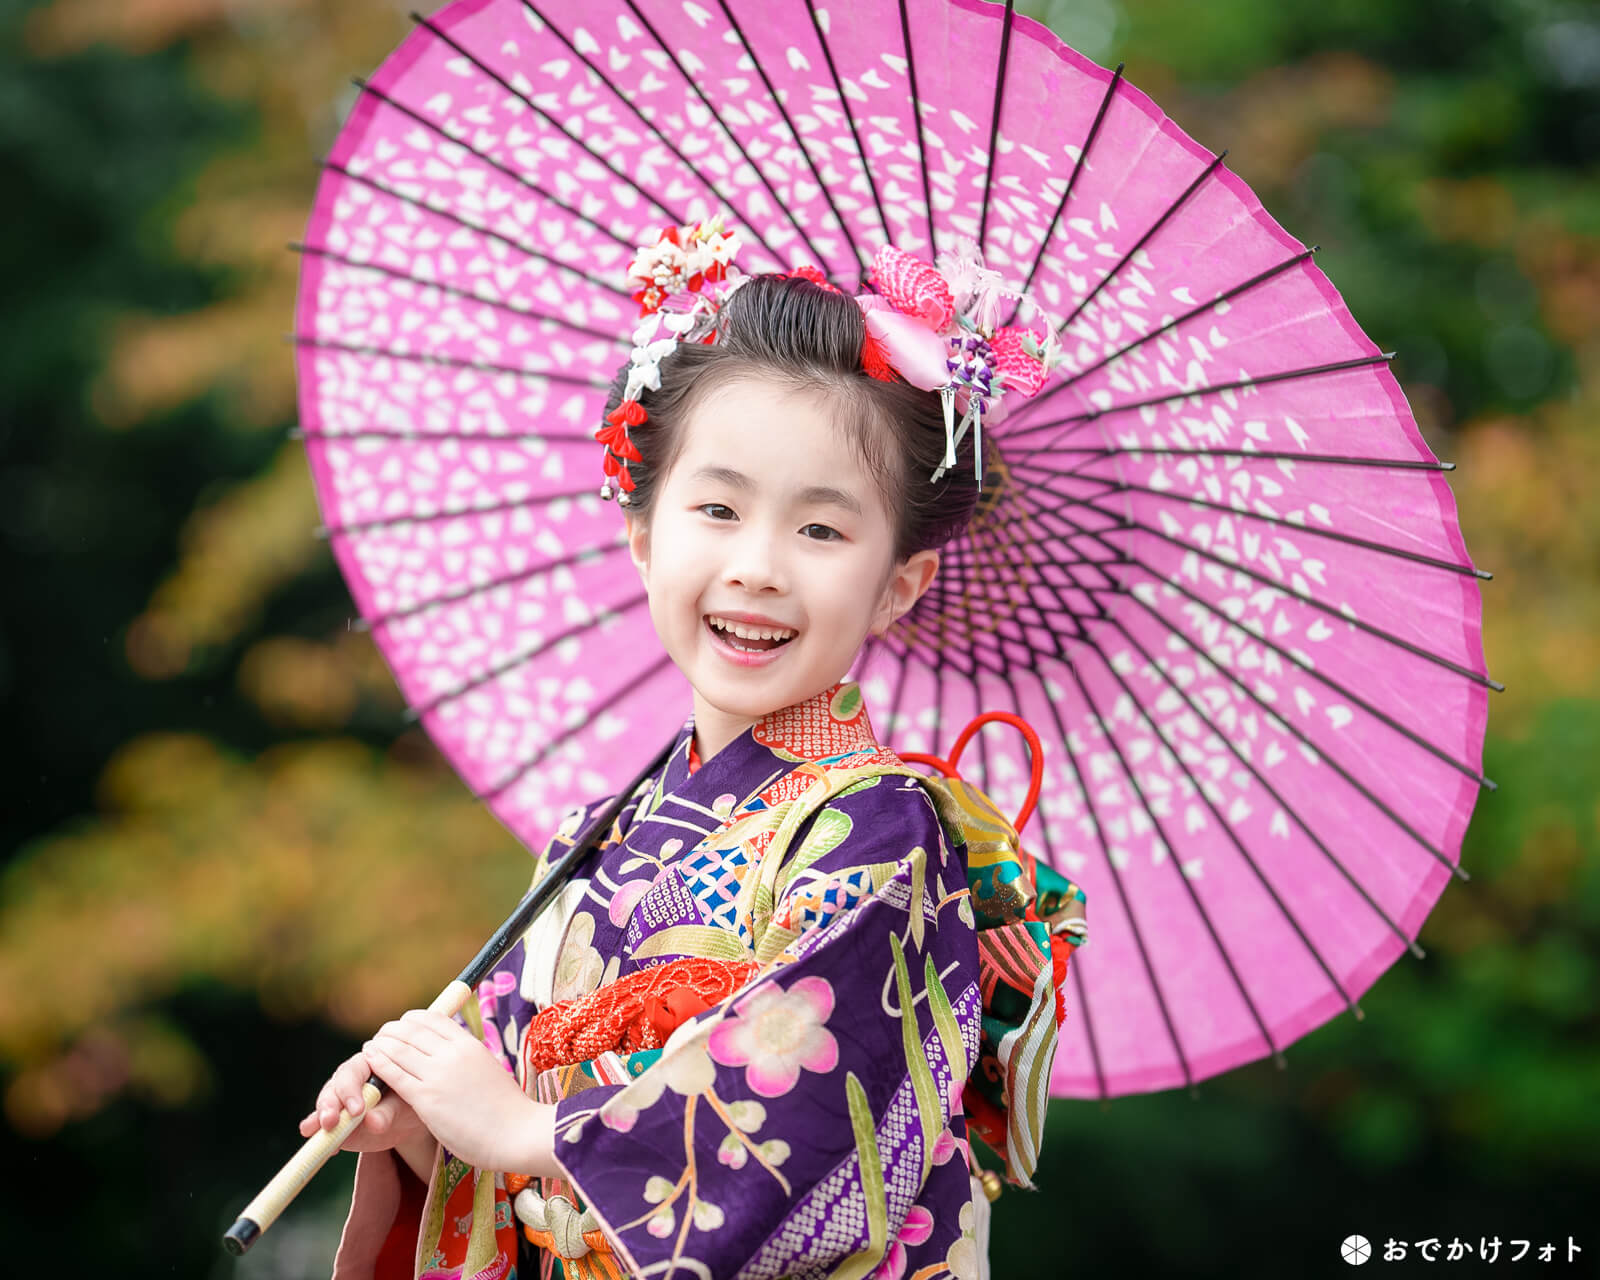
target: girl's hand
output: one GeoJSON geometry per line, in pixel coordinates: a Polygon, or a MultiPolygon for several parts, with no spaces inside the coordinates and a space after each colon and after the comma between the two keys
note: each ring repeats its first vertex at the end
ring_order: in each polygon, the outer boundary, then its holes
{"type": "Polygon", "coordinates": [[[423,1010],[413,1010],[384,1025],[362,1049],[373,1070],[413,1109],[419,1120],[452,1154],[481,1169],[545,1177],[560,1173],[553,1157],[555,1107],[531,1100],[480,1040],[449,1016],[423,1010]]]}
{"type": "MultiPolygon", "coordinates": [[[[358,1116],[365,1108],[361,1089],[374,1071],[365,1054],[358,1053],[339,1066],[319,1093],[315,1110],[300,1121],[299,1130],[303,1137],[310,1137],[320,1129],[330,1131],[337,1126],[341,1107],[358,1116]]],[[[347,1136],[341,1145],[342,1150],[373,1151],[399,1147],[427,1131],[413,1108],[391,1089],[377,1104],[370,1115],[347,1136]]]]}

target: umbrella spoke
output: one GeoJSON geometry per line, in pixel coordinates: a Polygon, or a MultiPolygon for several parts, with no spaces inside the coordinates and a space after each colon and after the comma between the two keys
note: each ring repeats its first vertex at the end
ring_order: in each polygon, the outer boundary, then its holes
{"type": "Polygon", "coordinates": [[[1248,280],[1216,295],[1211,299],[1143,334],[1092,364],[1074,372],[1054,385],[1031,398],[1027,403],[1028,408],[1033,408],[1085,377],[1133,351],[1145,343],[1261,284],[1276,277],[1292,267],[1310,259],[1320,246],[1313,246],[1308,249],[1264,270],[1248,280]]]}
{"type": "Polygon", "coordinates": [[[596,627],[615,620],[648,600],[647,593],[642,591],[615,606],[602,606],[594,609],[592,617],[540,642],[518,654],[470,676],[462,683],[438,694],[422,704],[407,708],[403,717],[406,723],[414,723],[422,716],[462,697],[476,688],[497,679],[543,653],[596,627]]]}
{"type": "Polygon", "coordinates": [[[1099,503],[1115,492],[1136,492],[1245,519],[1250,519],[1320,537],[1423,565],[1488,580],[1493,575],[1470,564],[1462,564],[1330,529],[1320,528],[1252,510],[1237,508],[1169,490],[1082,474],[1078,470],[1066,471],[1039,463],[1036,470],[1062,477],[1073,478],[1103,486],[1105,492],[1080,499],[1085,504],[1099,503]]]}
{"type": "MultiPolygon", "coordinates": [[[[1338,761],[1337,757],[1311,741],[1309,737],[1291,721],[1265,702],[1238,677],[1231,669],[1211,660],[1211,665],[1224,674],[1235,684],[1268,716],[1274,721],[1281,724],[1307,748],[1317,754],[1320,759],[1324,760],[1343,778],[1381,812],[1455,875],[1463,881],[1470,878],[1466,872],[1457,865],[1453,863],[1423,835],[1368,788],[1338,761]]],[[[1147,572],[1158,585],[1170,585],[1165,577],[1137,557],[1129,557],[1127,562],[1147,572]]],[[[1136,593],[1125,589],[1123,594],[1138,598],[1136,593]]],[[[1380,713],[1376,713],[1387,723],[1394,723],[1380,713]]],[[[1445,762],[1455,764],[1448,757],[1440,755],[1445,762]]],[[[1175,625],[1164,620],[1165,624],[1175,631],[1175,625]]],[[[1413,739],[1425,748],[1427,744],[1418,739],[1413,739]]],[[[1263,639],[1250,633],[1253,639],[1263,639]]],[[[1468,770],[1468,776],[1475,776],[1468,770]]],[[[1464,767],[1457,764],[1458,769],[1464,767]]],[[[1487,783],[1487,779],[1482,780],[1487,783]]]]}
{"type": "Polygon", "coordinates": [[[987,165],[985,176],[979,226],[976,240],[981,258],[985,245],[993,174],[996,160],[999,128],[1000,127],[1007,68],[1014,17],[1014,0],[1005,0],[994,97],[992,106],[987,165]]]}
{"type": "MultiPolygon", "coordinates": [[[[682,210],[675,210],[671,202],[648,189],[626,171],[589,145],[587,141],[570,133],[524,92],[484,63],[474,54],[426,18],[414,12],[409,17],[462,56],[478,72],[499,85],[540,118],[565,140],[577,145],[585,154],[608,169],[614,178],[636,192],[676,223],[687,222],[687,213],[682,210]]],[[[727,199],[710,181],[689,165],[689,172],[704,182],[721,201],[727,199]]],[[[752,227],[752,234],[772,254],[771,248],[760,237],[759,231],[752,227]]],[[[663,142],[670,147],[671,143],[662,137],[663,142]]],[[[560,39],[560,33],[550,29],[560,39]]]]}
{"type": "Polygon", "coordinates": [[[519,444],[528,440],[567,444],[582,444],[595,440],[593,433],[561,434],[540,431],[495,433],[451,431],[422,431],[398,429],[362,428],[345,431],[329,431],[295,426],[288,431],[290,439],[315,440],[337,442],[364,439],[386,439],[415,444],[437,441],[459,441],[488,446],[503,444],[519,444]]]}
{"type": "Polygon", "coordinates": [[[1056,329],[1056,335],[1061,336],[1085,309],[1103,290],[1220,165],[1228,153],[1225,148],[1193,179],[1188,187],[1174,199],[1140,238],[1080,301],[1056,329]]]}
{"type": "MultiPolygon", "coordinates": [[[[1089,776],[1080,763],[1056,701],[1047,691],[1044,701],[1056,728],[1057,738],[1066,752],[1074,775],[1078,778],[1084,801],[1085,814],[1090,820],[1096,840],[1104,856],[1104,865],[1109,872],[1131,935],[1141,960],[1144,972],[1154,996],[1172,1048],[1180,1063],[1186,1085],[1193,1087],[1195,1083],[1193,1072],[1177,1031],[1176,1025],[1134,912],[1133,905],[1119,869],[1111,857],[1092,789],[1087,782],[1089,776]]],[[[1067,669],[1082,690],[1082,681],[1078,680],[1075,666],[1068,664],[1067,669]]]]}
{"type": "Polygon", "coordinates": [[[915,62],[911,42],[907,0],[898,0],[902,39],[907,67],[912,117],[915,125],[919,161],[917,168],[920,174],[924,194],[925,210],[928,227],[929,257],[935,258],[938,250],[934,224],[934,209],[932,200],[924,123],[917,86],[915,62]]]}
{"type": "Polygon", "coordinates": [[[1182,457],[1236,457],[1254,460],[1288,460],[1300,463],[1449,472],[1455,469],[1456,463],[1419,459],[1392,459],[1335,455],[1304,454],[1287,451],[1266,451],[1250,449],[1208,448],[1174,448],[1169,446],[1141,444],[1123,447],[1057,446],[1043,451],[1050,454],[1088,455],[1092,458],[1105,458],[1113,456],[1130,456],[1138,458],[1145,454],[1182,457]]]}
{"type": "MultiPolygon", "coordinates": [[[[1491,790],[1498,789],[1493,781],[1419,735],[1354,691],[1298,658],[1290,651],[1265,636],[1245,628],[1215,605],[1179,582],[1168,578],[1139,557],[1124,552],[1120,562],[1141,569],[1159,585],[1172,588],[1207,611],[1221,623],[1278,655],[1350,701],[1418,746],[1476,783],[1491,790]]],[[[1277,716],[1277,712],[1239,681],[1240,686],[1264,712],[1277,716]]],[[[1079,535],[1101,540],[1097,533],[1078,530],[1066,516],[1059,516],[1079,535]]],[[[1137,597],[1136,593],[1123,586],[1120,593],[1137,597]]],[[[1146,528],[1141,525],[1134,524],[1127,527],[1146,528]]],[[[1041,507],[1041,518],[1048,518],[1041,507]]],[[[1091,592],[1103,589],[1085,588],[1091,592]]]]}
{"type": "Polygon", "coordinates": [[[538,260],[576,277],[602,291],[630,301],[630,296],[614,284],[544,253],[515,238],[447,209],[426,202],[419,197],[408,195],[398,189],[351,170],[329,159],[323,162],[324,168],[400,202],[459,226],[512,249],[528,258],[538,260]]]}
{"type": "MultiPolygon", "coordinates": [[[[1179,766],[1214,819],[1276,905],[1285,920],[1307,949],[1332,986],[1344,1000],[1349,1010],[1360,1017],[1361,1012],[1289,906],[1282,899],[1239,836],[1236,826],[1225,818],[1188,765],[1168,744],[1166,753],[1179,766]]],[[[1217,736],[1239,761],[1341,872],[1349,882],[1409,949],[1410,940],[1360,885],[1305,821],[1282,798],[1226,733],[1218,732],[1217,736]]],[[[1154,658],[1118,619],[1111,622],[1140,654],[1152,670],[1159,672],[1167,685],[1214,731],[1217,726],[1178,685],[1171,675],[1157,665],[1154,658]]],[[[1119,672],[1106,663],[1121,689],[1140,707],[1140,715],[1164,744],[1166,739],[1119,672]]],[[[1177,865],[1177,854],[1173,852],[1168,860],[1177,865]]]]}
{"type": "Polygon", "coordinates": [[[410,283],[421,289],[431,289],[500,311],[518,319],[553,324],[577,333],[621,347],[625,345],[620,336],[580,324],[563,315],[538,311],[502,299],[490,298],[463,288],[436,280],[417,277],[377,262],[357,260],[337,253],[325,246],[292,242],[287,246],[291,251],[323,258],[353,269],[373,271],[402,282],[410,283]]]}
{"type": "MultiPolygon", "coordinates": [[[[1077,180],[1098,135],[1110,104],[1122,79],[1125,64],[1119,62],[1106,89],[1057,207],[1040,241],[1037,253],[1019,291],[1025,294],[1029,290],[1071,196],[1077,180]]],[[[1020,300],[1012,306],[1006,325],[1014,324],[1020,305],[1020,300]]]]}
{"type": "MultiPolygon", "coordinates": [[[[815,256],[820,257],[806,232],[787,202],[781,199],[764,172],[754,162],[739,139],[734,135],[694,78],[688,72],[650,21],[631,0],[624,0],[633,16],[654,40],[686,84],[707,108],[710,117],[752,170],[776,205],[785,215],[815,256]]],[[[593,63],[531,0],[520,0],[524,7],[537,16],[550,32],[622,102],[644,126],[652,132],[684,166],[687,171],[700,179],[718,198],[732,207],[733,203],[643,112],[636,102],[614,83],[615,77],[593,63]]],[[[769,254],[780,264],[784,261],[756,230],[755,234],[769,254]]],[[[745,215],[743,223],[753,229],[758,226],[757,219],[745,215]]]]}
{"type": "MultiPolygon", "coordinates": [[[[1388,352],[1309,367],[1254,376],[1244,376],[1235,380],[1187,389],[1177,389],[1165,394],[1142,400],[1111,404],[1102,409],[1095,409],[1006,432],[1006,439],[1013,440],[1057,427],[1080,427],[1104,416],[1125,411],[1159,406],[1185,399],[1327,373],[1338,372],[1363,366],[1390,362],[1396,353],[1388,352]]],[[[1014,460],[1014,465],[1021,465],[1052,447],[1060,435],[1014,460]]]]}
{"type": "MultiPolygon", "coordinates": [[[[1067,669],[1093,719],[1102,726],[1105,742],[1113,752],[1142,809],[1168,851],[1168,862],[1177,874],[1229,974],[1280,1069],[1286,1064],[1272,1036],[1215,925],[1182,865],[1176,846],[1168,835],[1160,817],[1154,812],[1106,717],[1074,664],[1067,669]]],[[[1094,645],[1095,652],[1124,693],[1133,701],[1138,713],[1158,739],[1169,758],[1175,761],[1203,797],[1204,793],[1188,767],[1171,748],[1144,706],[1134,695],[1098,645],[1094,645]]],[[[1245,852],[1230,824],[1222,823],[1236,847],[1245,852]]],[[[1220,822],[1221,816],[1212,807],[1212,812],[1220,822]]]]}
{"type": "Polygon", "coordinates": [[[340,525],[320,525],[315,531],[315,536],[323,538],[362,533],[375,529],[409,523],[421,524],[444,520],[500,513],[593,495],[595,491],[591,485],[581,489],[550,494],[507,499],[503,501],[478,506],[427,512],[410,512],[340,525]]]}
{"type": "MultiPolygon", "coordinates": [[[[888,225],[848,98],[844,91],[823,26],[812,0],[806,0],[808,13],[849,129],[857,157],[868,185],[884,237],[887,241],[888,225]]],[[[857,243],[846,221],[834,203],[832,192],[819,174],[807,150],[797,137],[797,143],[822,190],[823,195],[840,226],[857,260],[858,274],[863,280],[866,274],[860,269],[871,261],[857,243]]],[[[726,0],[718,0],[743,42],[743,33],[729,11],[726,0]]],[[[764,82],[766,78],[765,71],[746,41],[743,46],[751,55],[764,82]]],[[[773,98],[788,119],[784,106],[773,92],[773,98]]]]}
{"type": "Polygon", "coordinates": [[[420,600],[399,608],[379,612],[369,617],[362,617],[352,621],[350,629],[360,632],[371,631],[378,627],[422,613],[434,608],[452,605],[483,595],[498,588],[510,586],[588,560],[599,560],[628,545],[624,537],[604,547],[585,547],[559,559],[469,585],[460,590],[420,600]]]}
{"type": "Polygon", "coordinates": [[[485,792],[475,795],[475,799],[486,802],[504,791],[589,724],[593,723],[614,704],[648,680],[670,663],[670,655],[665,654],[632,679],[622,681],[612,694],[589,709],[585,717],[562,731],[544,744],[537,753],[514,768],[508,775],[485,792]]]}
{"type": "MultiPolygon", "coordinates": [[[[1120,620],[1113,619],[1113,623],[1139,652],[1151,668],[1160,673],[1163,679],[1206,724],[1213,729],[1235,757],[1290,819],[1299,827],[1409,951],[1417,958],[1425,958],[1422,948],[1412,940],[1376,901],[1298,812],[1288,803],[1267,778],[1239,748],[1230,734],[1221,732],[1203,707],[1178,686],[1174,679],[1136,639],[1120,620]]],[[[1171,634],[1177,636],[1193,649],[1192,642],[1148,604],[1134,596],[1171,634]]],[[[1285,913],[1303,939],[1303,932],[1285,906],[1285,913]]],[[[1264,876],[1251,859],[1251,865],[1266,886],[1264,876]]],[[[1339,984],[1330,971],[1328,975],[1338,989],[1339,984]]],[[[1359,1015],[1359,1008],[1346,997],[1352,1008],[1359,1015]]],[[[1241,848],[1248,860],[1250,855],[1241,848]]]]}
{"type": "Polygon", "coordinates": [[[395,100],[360,77],[352,77],[352,81],[359,89],[413,120],[450,144],[459,147],[486,165],[557,207],[577,221],[586,224],[612,240],[631,255],[637,249],[633,243],[543,188],[521,173],[461,138],[457,138],[415,110],[395,100]]]}
{"type": "Polygon", "coordinates": [[[388,358],[410,363],[432,364],[456,368],[464,368],[492,374],[509,374],[520,377],[538,379],[604,391],[608,385],[582,376],[550,371],[524,369],[485,361],[470,360],[427,352],[410,352],[334,341],[296,333],[287,335],[296,345],[374,358],[388,358]]]}

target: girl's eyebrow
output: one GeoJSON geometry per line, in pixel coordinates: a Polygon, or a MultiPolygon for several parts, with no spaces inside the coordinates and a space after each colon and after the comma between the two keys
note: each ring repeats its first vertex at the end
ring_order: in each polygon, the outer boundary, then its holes
{"type": "MultiPolygon", "coordinates": [[[[833,486],[813,485],[799,490],[796,496],[799,503],[834,505],[860,516],[865,515],[859,501],[849,492],[833,486]]],[[[709,464],[699,468],[690,476],[691,480],[703,480],[722,483],[747,491],[756,487],[754,481],[743,473],[730,467],[709,464]]]]}

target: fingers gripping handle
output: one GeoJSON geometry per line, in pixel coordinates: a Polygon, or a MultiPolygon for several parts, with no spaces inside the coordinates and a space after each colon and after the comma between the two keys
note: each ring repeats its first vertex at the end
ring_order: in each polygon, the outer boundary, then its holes
{"type": "MultiPolygon", "coordinates": [[[[242,1255],[280,1215],[284,1209],[341,1146],[345,1139],[363,1122],[388,1090],[384,1082],[372,1075],[363,1087],[363,1111],[355,1116],[342,1109],[335,1129],[319,1132],[308,1139],[246,1207],[224,1237],[224,1246],[231,1254],[242,1255]]],[[[472,989],[458,979],[447,986],[429,1006],[429,1010],[452,1016],[462,1008],[472,989]]]]}

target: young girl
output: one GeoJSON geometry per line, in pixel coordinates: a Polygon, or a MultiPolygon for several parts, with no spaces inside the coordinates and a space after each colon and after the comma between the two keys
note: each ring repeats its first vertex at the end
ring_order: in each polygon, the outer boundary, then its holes
{"type": "MultiPolygon", "coordinates": [[[[645,379],[619,374],[607,408],[629,427],[620,448],[628,543],[659,639],[693,688],[693,708],[665,760],[459,1020],[415,1010],[385,1025],[325,1085],[301,1133],[361,1110],[360,1086],[374,1072],[393,1089],[344,1146],[362,1152],[335,1277],[398,1276],[614,1275],[972,1277],[982,1274],[987,1197],[970,1169],[963,1091],[987,1036],[975,904],[968,887],[968,819],[878,742],[857,684],[844,678],[869,634],[881,636],[926,592],[939,567],[939,547],[966,525],[978,495],[969,436],[951,465],[941,396],[882,367],[895,348],[868,339],[869,307],[806,274],[747,276],[725,295],[707,340],[678,342],[645,379]]],[[[537,860],[537,882],[610,796],[572,813],[537,860]]],[[[1033,1161],[1003,1151],[1012,1178],[1025,1184],[1033,1161]]]]}

